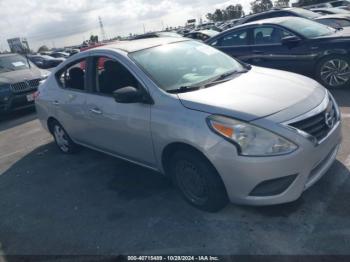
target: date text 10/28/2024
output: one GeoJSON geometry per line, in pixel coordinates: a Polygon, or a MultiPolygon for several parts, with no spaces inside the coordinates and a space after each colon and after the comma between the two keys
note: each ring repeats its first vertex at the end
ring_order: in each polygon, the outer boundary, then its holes
{"type": "Polygon", "coordinates": [[[127,256],[127,260],[130,261],[218,261],[220,260],[219,257],[215,256],[127,256]]]}

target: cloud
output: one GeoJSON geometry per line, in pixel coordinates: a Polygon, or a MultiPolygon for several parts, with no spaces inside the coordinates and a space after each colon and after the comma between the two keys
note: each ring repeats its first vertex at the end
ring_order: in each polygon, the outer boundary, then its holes
{"type": "Polygon", "coordinates": [[[146,30],[158,30],[165,26],[185,25],[186,19],[204,17],[206,13],[215,9],[224,7],[225,5],[241,3],[245,8],[249,8],[250,0],[136,0],[22,0],[0,0],[0,30],[1,34],[0,39],[0,49],[8,49],[6,39],[13,37],[27,37],[31,47],[34,49],[43,44],[61,46],[81,43],[83,39],[87,39],[91,33],[98,34],[100,33],[98,21],[98,17],[101,16],[108,36],[124,35],[135,32],[140,33],[145,25],[146,30]]]}

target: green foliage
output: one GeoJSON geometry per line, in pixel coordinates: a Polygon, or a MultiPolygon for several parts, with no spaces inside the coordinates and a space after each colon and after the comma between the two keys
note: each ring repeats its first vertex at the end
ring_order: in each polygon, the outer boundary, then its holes
{"type": "Polygon", "coordinates": [[[273,7],[273,4],[271,0],[256,0],[250,3],[252,12],[254,13],[258,13],[263,12],[269,10],[273,7]]]}
{"type": "Polygon", "coordinates": [[[215,13],[208,13],[206,16],[207,19],[214,22],[227,20],[236,19],[241,17],[245,15],[244,14],[243,8],[241,4],[236,4],[238,5],[230,5],[224,9],[217,9],[213,12],[215,13]]]}
{"type": "Polygon", "coordinates": [[[274,2],[274,6],[278,8],[282,8],[289,7],[290,1],[291,0],[277,0],[274,2]]]}

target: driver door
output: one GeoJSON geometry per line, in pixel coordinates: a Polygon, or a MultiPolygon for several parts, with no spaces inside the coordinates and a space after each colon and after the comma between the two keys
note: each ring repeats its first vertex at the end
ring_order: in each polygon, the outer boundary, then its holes
{"type": "Polygon", "coordinates": [[[89,137],[88,141],[89,145],[97,149],[144,164],[151,167],[155,166],[155,160],[150,125],[150,104],[136,103],[125,104],[116,102],[112,96],[112,92],[120,88],[128,86],[132,86],[136,88],[143,88],[130,71],[125,66],[115,59],[105,56],[94,56],[90,65],[92,70],[90,70],[92,77],[88,80],[92,82],[92,89],[86,100],[88,128],[86,131],[89,137]]]}
{"type": "Polygon", "coordinates": [[[264,25],[252,28],[252,55],[248,62],[255,65],[289,71],[299,73],[305,73],[312,69],[313,59],[312,52],[309,50],[307,42],[303,40],[292,45],[286,45],[281,42],[284,37],[288,37],[295,36],[290,32],[276,26],[264,25]]]}

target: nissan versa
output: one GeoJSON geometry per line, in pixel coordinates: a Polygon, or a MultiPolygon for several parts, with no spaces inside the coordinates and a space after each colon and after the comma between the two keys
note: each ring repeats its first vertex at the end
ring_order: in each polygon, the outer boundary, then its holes
{"type": "Polygon", "coordinates": [[[160,172],[172,178],[188,202],[202,210],[216,211],[224,207],[228,202],[256,205],[269,205],[293,201],[324,175],[335,159],[341,141],[340,114],[337,104],[328,91],[315,81],[303,76],[282,71],[251,66],[239,62],[218,50],[196,41],[177,38],[153,38],[109,45],[86,51],[72,57],[57,67],[47,80],[40,86],[36,101],[38,115],[44,127],[52,133],[59,148],[65,153],[75,152],[78,145],[89,147],[160,172]]]}

